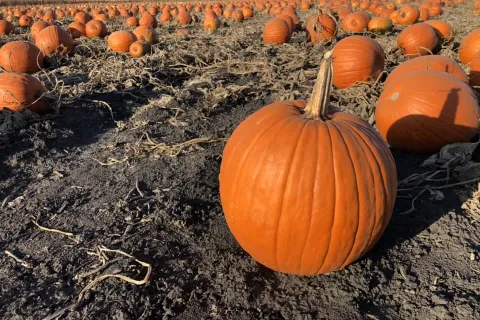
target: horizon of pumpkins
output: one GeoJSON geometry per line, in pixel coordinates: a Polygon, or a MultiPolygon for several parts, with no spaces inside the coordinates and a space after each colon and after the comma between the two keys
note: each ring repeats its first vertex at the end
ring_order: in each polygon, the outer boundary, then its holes
{"type": "MultiPolygon", "coordinates": [[[[458,52],[461,64],[470,66],[470,75],[466,74],[458,61],[435,54],[441,45],[450,45],[456,36],[453,27],[439,18],[445,8],[466,4],[464,0],[429,0],[416,4],[403,0],[393,2],[374,0],[262,1],[168,3],[136,3],[89,5],[55,5],[56,9],[24,6],[5,7],[0,10],[0,36],[11,33],[15,27],[25,28],[35,42],[13,41],[0,47],[0,65],[6,72],[0,73],[0,109],[43,111],[48,110],[48,100],[37,97],[47,92],[43,84],[31,74],[41,70],[45,56],[68,54],[74,47],[76,38],[107,38],[108,49],[138,58],[150,52],[158,40],[157,25],[174,22],[181,27],[202,21],[205,31],[215,32],[227,18],[239,23],[256,15],[274,16],[266,22],[262,35],[265,45],[281,45],[289,41],[293,33],[304,28],[296,12],[317,9],[304,24],[308,42],[329,44],[334,41],[340,28],[349,35],[336,43],[323,59],[310,102],[300,101],[282,102],[264,107],[250,116],[235,129],[225,148],[220,171],[220,195],[228,226],[240,244],[254,259],[275,270],[297,274],[319,274],[341,269],[368,252],[379,239],[390,220],[396,196],[396,170],[389,146],[412,153],[432,153],[451,143],[468,142],[479,133],[479,105],[473,87],[480,85],[480,29],[473,30],[462,39],[458,52]],[[378,42],[363,34],[366,30],[381,35],[391,30],[394,24],[405,27],[397,37],[397,46],[407,60],[396,67],[387,77],[376,107],[375,118],[378,131],[358,117],[330,109],[328,104],[331,85],[341,90],[359,83],[377,83],[384,72],[385,52],[378,42]],[[348,196],[332,199],[330,194],[311,195],[311,202],[329,209],[333,203],[332,216],[339,216],[350,224],[340,226],[331,222],[330,231],[324,229],[321,221],[311,221],[307,225],[296,226],[292,217],[285,217],[283,206],[309,216],[316,212],[314,206],[299,209],[296,204],[314,188],[316,179],[337,188],[336,179],[348,190],[348,196]],[[291,153],[271,150],[277,171],[263,173],[258,166],[245,167],[241,153],[250,148],[259,150],[249,155],[251,163],[263,163],[252,155],[261,154],[266,142],[258,137],[259,132],[283,142],[286,148],[307,154],[306,146],[330,144],[329,149],[308,158],[309,162],[295,163],[291,153]],[[283,194],[282,203],[259,196],[252,191],[280,178],[287,186],[291,170],[303,178],[292,187],[276,190],[283,194]],[[293,117],[295,125],[286,134],[264,127],[276,121],[290,121],[293,117]],[[135,27],[134,31],[114,30],[109,34],[104,21],[122,18],[126,29],[135,27]],[[278,218],[277,225],[254,220],[252,212],[278,218]],[[301,175],[305,167],[313,166],[320,163],[328,169],[315,171],[311,176],[301,175]],[[66,31],[55,22],[67,16],[75,18],[66,31]],[[351,163],[336,170],[335,157],[350,159],[351,163]],[[304,130],[317,132],[308,144],[302,140],[304,130]],[[328,241],[318,234],[311,234],[312,227],[332,235],[328,241]],[[341,204],[355,198],[363,205],[353,203],[348,208],[341,204]],[[373,173],[374,177],[361,176],[358,172],[373,173]],[[254,228],[259,237],[251,237],[254,228]],[[273,204],[266,208],[264,201],[273,204]],[[341,177],[332,177],[332,171],[341,177]]],[[[473,13],[480,13],[480,1],[473,3],[473,13]]],[[[189,29],[178,29],[179,37],[189,35],[189,29]]]]}

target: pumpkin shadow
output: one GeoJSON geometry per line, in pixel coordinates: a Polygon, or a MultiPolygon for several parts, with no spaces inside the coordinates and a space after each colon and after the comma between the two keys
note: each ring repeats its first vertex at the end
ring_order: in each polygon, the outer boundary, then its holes
{"type": "MultiPolygon", "coordinates": [[[[417,198],[414,203],[414,210],[412,210],[412,200],[422,189],[416,189],[406,192],[402,192],[398,194],[390,223],[377,244],[365,257],[374,260],[379,260],[386,256],[389,250],[399,246],[404,242],[415,237],[444,216],[452,212],[461,212],[462,202],[457,194],[448,189],[439,190],[444,194],[444,200],[436,201],[427,191],[417,198]]],[[[418,126],[435,129],[439,132],[450,135],[458,132],[459,138],[469,136],[464,132],[472,132],[472,128],[454,124],[459,99],[458,94],[460,90],[455,88],[450,90],[443,107],[438,117],[430,117],[422,115],[410,115],[399,120],[391,126],[391,130],[387,134],[387,139],[408,139],[400,136],[411,128],[413,122],[418,126]]],[[[414,174],[421,174],[430,170],[422,166],[422,164],[431,154],[415,154],[399,150],[391,149],[396,163],[398,180],[399,182],[414,174]]],[[[427,136],[433,143],[440,138],[434,135],[427,136]]]]}

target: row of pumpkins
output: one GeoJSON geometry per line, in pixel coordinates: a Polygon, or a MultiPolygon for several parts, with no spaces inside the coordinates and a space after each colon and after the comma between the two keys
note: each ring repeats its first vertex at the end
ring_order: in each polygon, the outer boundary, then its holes
{"type": "MultiPolygon", "coordinates": [[[[315,44],[316,42],[329,43],[336,35],[338,30],[337,19],[346,33],[362,33],[368,30],[374,33],[385,33],[391,30],[394,24],[403,25],[416,25],[406,29],[401,33],[398,43],[406,55],[428,54],[435,50],[439,39],[447,43],[452,41],[454,37],[453,28],[443,20],[430,20],[430,18],[439,16],[442,12],[442,7],[431,0],[423,2],[419,7],[407,4],[397,9],[396,4],[390,3],[386,6],[373,4],[367,9],[354,11],[353,7],[344,6],[327,10],[321,10],[323,14],[312,17],[306,22],[306,29],[309,41],[315,44]],[[425,24],[416,24],[421,21],[425,24]]],[[[287,7],[265,25],[263,37],[266,44],[280,44],[287,43],[293,34],[301,25],[293,7],[287,7]]]]}

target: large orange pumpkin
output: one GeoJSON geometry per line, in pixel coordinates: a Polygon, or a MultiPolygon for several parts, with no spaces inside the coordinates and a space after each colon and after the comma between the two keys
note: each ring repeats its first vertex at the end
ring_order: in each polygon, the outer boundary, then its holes
{"type": "Polygon", "coordinates": [[[460,44],[458,52],[459,54],[459,58],[462,63],[466,65],[470,63],[475,55],[480,51],[480,28],[474,30],[467,34],[460,44]]]}
{"type": "Polygon", "coordinates": [[[437,35],[434,29],[429,25],[425,23],[418,23],[408,27],[401,32],[397,39],[397,46],[401,49],[403,53],[406,58],[412,58],[433,53],[436,49],[439,40],[437,35]]]}
{"type": "Polygon", "coordinates": [[[105,23],[99,20],[90,20],[85,26],[86,34],[88,38],[94,38],[98,37],[103,38],[103,37],[107,36],[108,32],[105,23]]]}
{"type": "Polygon", "coordinates": [[[336,44],[333,51],[333,68],[334,72],[333,81],[334,86],[341,89],[353,86],[357,82],[374,82],[384,70],[385,55],[382,47],[373,39],[362,36],[351,36],[343,39],[336,44]]]}
{"type": "Polygon", "coordinates": [[[27,73],[34,73],[43,68],[44,56],[38,47],[28,42],[22,41],[12,41],[0,48],[0,66],[8,72],[27,73]]]}
{"type": "Polygon", "coordinates": [[[129,52],[129,51],[131,44],[137,41],[137,37],[132,32],[128,31],[116,31],[111,34],[108,38],[108,47],[112,50],[116,52],[129,52]]]}
{"type": "Polygon", "coordinates": [[[145,26],[138,26],[133,32],[137,39],[139,40],[143,40],[151,44],[155,44],[158,43],[158,36],[157,32],[153,28],[145,26]]]}
{"type": "Polygon", "coordinates": [[[41,98],[41,94],[47,92],[47,90],[39,80],[29,74],[21,73],[0,73],[0,110],[5,108],[10,110],[23,111],[26,109],[36,112],[40,112],[45,111],[48,106],[47,101],[41,98]]]}
{"type": "Polygon", "coordinates": [[[370,125],[353,115],[329,110],[329,97],[332,78],[331,60],[327,55],[322,64],[312,98],[308,104],[304,100],[278,102],[264,107],[250,116],[237,127],[228,141],[223,154],[219,178],[221,202],[228,226],[242,248],[260,263],[274,270],[292,274],[307,275],[323,274],[344,268],[369,251],[380,238],[390,219],[396,196],[396,172],[394,160],[385,142],[370,125]]]}
{"type": "Polygon", "coordinates": [[[420,11],[416,7],[409,5],[405,5],[398,10],[398,14],[397,19],[398,19],[398,23],[404,25],[409,25],[413,24],[418,21],[418,20],[420,16],[420,11]]]}
{"type": "Polygon", "coordinates": [[[366,30],[368,26],[368,22],[369,22],[365,17],[364,15],[359,12],[354,12],[345,17],[342,23],[342,27],[345,31],[354,33],[357,32],[362,32],[366,30]]]}
{"type": "Polygon", "coordinates": [[[326,43],[331,41],[335,36],[337,31],[337,27],[336,23],[334,19],[328,16],[324,15],[314,16],[310,18],[307,22],[306,28],[309,38],[309,40],[313,43],[321,42],[326,43]]]}
{"type": "Polygon", "coordinates": [[[70,34],[56,25],[52,25],[45,28],[36,34],[35,41],[36,46],[39,47],[45,56],[49,56],[56,53],[63,55],[69,52],[73,47],[74,43],[72,38],[70,34]]]}
{"type": "Polygon", "coordinates": [[[406,74],[411,72],[425,70],[430,70],[441,71],[449,73],[453,75],[463,82],[468,84],[468,78],[465,72],[459,64],[454,60],[443,56],[437,55],[428,55],[414,58],[406,61],[402,63],[394,69],[389,75],[386,80],[384,85],[385,87],[395,82],[398,78],[402,77],[406,74]]]}
{"type": "Polygon", "coordinates": [[[286,22],[282,19],[274,18],[265,24],[263,35],[263,39],[266,44],[280,44],[287,43],[290,39],[291,35],[290,33],[290,29],[286,22]]]}
{"type": "Polygon", "coordinates": [[[377,126],[380,133],[392,147],[411,152],[422,153],[436,152],[448,144],[458,142],[468,142],[474,137],[479,127],[479,108],[477,99],[471,88],[456,77],[448,73],[440,71],[423,70],[408,73],[386,86],[378,101],[375,116],[377,126]]]}

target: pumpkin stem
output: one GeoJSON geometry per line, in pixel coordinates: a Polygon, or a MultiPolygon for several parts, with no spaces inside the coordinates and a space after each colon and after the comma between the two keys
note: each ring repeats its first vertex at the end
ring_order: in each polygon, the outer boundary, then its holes
{"type": "Polygon", "coordinates": [[[324,54],[322,62],[321,61],[319,72],[314,87],[311,98],[308,102],[305,111],[305,115],[309,118],[316,120],[321,120],[325,121],[329,119],[328,112],[330,100],[330,95],[332,84],[333,73],[332,58],[332,51],[329,51],[324,54]]]}

